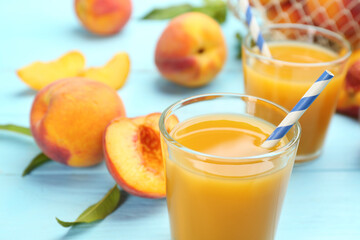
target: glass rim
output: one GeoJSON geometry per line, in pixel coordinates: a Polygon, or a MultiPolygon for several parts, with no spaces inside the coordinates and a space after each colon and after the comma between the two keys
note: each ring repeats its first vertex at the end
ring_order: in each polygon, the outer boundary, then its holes
{"type": "Polygon", "coordinates": [[[253,40],[250,32],[248,32],[242,44],[242,45],[247,53],[248,54],[256,58],[284,65],[302,67],[319,67],[337,64],[349,58],[351,54],[352,50],[351,46],[348,40],[347,40],[341,35],[337,33],[324,28],[319,27],[311,25],[302,24],[286,23],[279,24],[271,24],[260,27],[260,32],[266,32],[263,30],[284,29],[292,29],[305,30],[310,31],[310,29],[314,30],[335,38],[344,44],[347,49],[346,54],[334,60],[316,63],[299,63],[274,59],[270,57],[267,57],[259,53],[254,52],[248,44],[253,40]]]}
{"type": "Polygon", "coordinates": [[[210,93],[208,94],[201,94],[186,98],[178,101],[174,103],[165,109],[160,116],[159,125],[160,132],[161,134],[171,146],[191,154],[208,158],[210,158],[213,160],[219,160],[219,162],[223,163],[228,160],[229,163],[234,163],[240,162],[257,160],[267,158],[272,158],[280,155],[284,153],[295,145],[299,141],[301,133],[301,129],[299,121],[296,122],[293,127],[295,127],[295,133],[293,138],[284,146],[268,153],[258,155],[243,157],[228,157],[208,154],[193,150],[181,144],[174,139],[166,129],[165,122],[169,113],[175,110],[185,106],[191,104],[202,101],[210,101],[208,100],[201,100],[194,102],[194,100],[199,99],[206,97],[212,97],[211,100],[222,97],[244,98],[260,100],[261,101],[269,104],[284,112],[286,115],[290,112],[283,107],[271,101],[262,98],[244,94],[230,93],[210,93]]]}

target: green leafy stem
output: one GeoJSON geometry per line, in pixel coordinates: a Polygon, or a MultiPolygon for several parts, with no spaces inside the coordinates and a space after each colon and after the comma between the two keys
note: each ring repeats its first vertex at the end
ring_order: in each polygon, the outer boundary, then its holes
{"type": "Polygon", "coordinates": [[[57,218],[56,219],[58,223],[64,227],[71,227],[83,223],[91,223],[105,218],[119,207],[125,200],[127,196],[125,192],[120,191],[115,183],[115,186],[109,190],[109,192],[98,202],[94,204],[89,207],[83,212],[82,212],[76,220],[71,222],[63,221],[57,218]]]}
{"type": "Polygon", "coordinates": [[[205,14],[213,18],[220,23],[225,22],[227,13],[227,7],[225,1],[221,0],[204,0],[203,6],[194,6],[190,4],[183,4],[162,8],[156,8],[151,11],[141,18],[147,20],[159,20],[170,19],[182,14],[189,12],[200,12],[205,14]]]}
{"type": "MultiPolygon", "coordinates": [[[[120,191],[116,184],[98,203],[92,205],[85,210],[75,221],[71,222],[66,222],[56,218],[57,222],[64,227],[69,227],[74,226],[81,223],[91,223],[95,221],[101,220],[105,218],[114,211],[126,200],[127,196],[125,192],[120,191]]],[[[40,153],[35,157],[25,169],[22,174],[22,176],[25,176],[38,167],[52,160],[43,153],[40,153]]],[[[26,135],[28,136],[32,136],[30,129],[28,128],[11,124],[4,125],[0,125],[0,130],[5,130],[26,135]]]]}
{"type": "MultiPolygon", "coordinates": [[[[22,174],[22,176],[25,176],[32,172],[33,170],[46,163],[52,160],[43,153],[40,153],[34,158],[32,160],[29,164],[25,169],[22,174]]],[[[29,128],[12,124],[7,124],[5,125],[0,125],[0,130],[5,130],[17,133],[23,134],[28,136],[32,136],[31,132],[29,128]]]]}
{"type": "Polygon", "coordinates": [[[22,176],[26,176],[27,175],[35,169],[44,164],[52,160],[43,153],[40,153],[34,158],[32,160],[29,164],[25,169],[22,174],[22,176]]]}
{"type": "Polygon", "coordinates": [[[22,134],[29,136],[32,136],[30,129],[25,127],[15,125],[11,124],[8,124],[4,125],[0,125],[0,130],[5,130],[14,132],[22,134]]]}

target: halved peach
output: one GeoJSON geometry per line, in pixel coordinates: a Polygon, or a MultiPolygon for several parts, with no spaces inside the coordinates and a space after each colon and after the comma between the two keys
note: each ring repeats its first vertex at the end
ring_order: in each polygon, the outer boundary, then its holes
{"type": "MultiPolygon", "coordinates": [[[[143,116],[135,118],[129,118],[123,117],[115,119],[110,123],[105,132],[103,144],[105,153],[105,157],[108,170],[119,185],[126,191],[137,196],[151,198],[161,198],[166,196],[165,183],[165,176],[160,140],[160,134],[158,124],[161,113],[154,113],[147,116],[143,116]]],[[[175,116],[172,123],[175,127],[175,116]]]]}
{"type": "Polygon", "coordinates": [[[128,54],[124,52],[122,52],[115,55],[105,66],[101,67],[94,67],[86,69],[79,74],[79,76],[83,77],[104,83],[113,88],[117,90],[123,86],[126,81],[130,68],[130,60],[128,54]]]}
{"type": "MultiPolygon", "coordinates": [[[[152,127],[155,130],[159,132],[160,132],[159,125],[159,118],[160,120],[161,113],[152,113],[146,116],[144,124],[145,124],[152,127]]],[[[167,130],[173,129],[175,126],[175,125],[179,123],[179,121],[175,115],[172,115],[172,116],[168,118],[167,123],[166,121],[167,130]]]]}
{"type": "Polygon", "coordinates": [[[17,73],[21,80],[22,80],[28,85],[35,90],[39,90],[51,83],[57,80],[70,77],[74,77],[78,75],[85,65],[85,58],[80,52],[76,51],[72,51],[67,53],[56,60],[49,62],[42,62],[38,61],[33,63],[18,70],[17,73]]]}

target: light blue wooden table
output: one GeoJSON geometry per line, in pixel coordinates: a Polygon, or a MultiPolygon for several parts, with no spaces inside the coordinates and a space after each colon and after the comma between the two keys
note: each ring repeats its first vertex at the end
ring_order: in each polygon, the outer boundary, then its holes
{"type": "MultiPolygon", "coordinates": [[[[51,60],[72,49],[78,49],[86,55],[88,66],[102,65],[118,51],[127,51],[130,55],[132,64],[131,71],[127,84],[119,92],[126,106],[128,116],[132,117],[162,110],[175,101],[195,94],[213,92],[243,92],[241,62],[235,59],[235,33],[242,26],[232,17],[223,27],[227,42],[229,54],[225,68],[210,85],[197,89],[186,89],[167,82],[161,78],[154,64],[154,50],[157,39],[166,25],[167,21],[140,21],[140,17],[155,6],[163,6],[167,4],[162,1],[133,0],[134,10],[131,20],[122,33],[112,37],[102,38],[88,34],[79,24],[74,14],[72,0],[62,1],[57,0],[7,1],[2,0],[0,6],[0,124],[11,123],[28,126],[30,107],[36,92],[31,90],[16,77],[15,70],[35,60],[51,60]]],[[[87,239],[169,240],[169,228],[165,200],[151,200],[130,196],[124,205],[103,221],[88,225],[80,225],[69,229],[61,227],[55,220],[55,216],[63,220],[74,220],[86,207],[100,199],[113,186],[114,182],[108,173],[104,164],[84,169],[75,169],[52,162],[36,170],[25,178],[20,177],[22,172],[29,162],[39,151],[33,140],[27,137],[0,131],[0,240],[25,239],[35,240],[50,239],[87,239]]],[[[277,240],[348,240],[360,239],[360,122],[336,114],[332,121],[325,145],[324,154],[316,161],[295,167],[291,178],[278,229],[277,240]]],[[[183,2],[181,0],[168,3],[183,2]]]]}

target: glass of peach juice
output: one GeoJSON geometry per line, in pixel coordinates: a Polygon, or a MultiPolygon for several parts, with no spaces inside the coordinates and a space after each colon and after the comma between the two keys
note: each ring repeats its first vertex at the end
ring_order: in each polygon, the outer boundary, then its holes
{"type": "Polygon", "coordinates": [[[161,144],[165,164],[167,201],[172,240],[217,240],[221,239],[232,240],[246,239],[257,240],[273,240],[287,186],[293,166],[300,137],[300,127],[298,123],[289,131],[279,144],[272,149],[265,149],[260,147],[261,143],[265,140],[288,113],[285,109],[267,100],[250,96],[230,93],[226,94],[206,94],[188,98],[175,103],[164,111],[160,119],[161,144]],[[174,126],[174,119],[178,120],[174,126]]]}
{"type": "Polygon", "coordinates": [[[285,107],[287,110],[291,110],[325,69],[331,71],[335,76],[324,90],[304,114],[301,118],[300,122],[302,129],[302,134],[298,151],[296,162],[308,161],[316,158],[320,156],[330,120],[335,111],[337,101],[346,73],[347,68],[346,64],[351,52],[350,45],[347,40],[337,33],[319,27],[297,24],[274,24],[264,28],[261,31],[265,40],[269,47],[273,58],[268,58],[261,55],[258,48],[253,42],[252,37],[248,33],[243,42],[243,47],[242,55],[245,89],[246,94],[248,94],[267,99],[285,107]]]}

